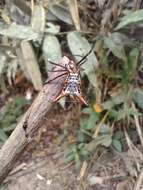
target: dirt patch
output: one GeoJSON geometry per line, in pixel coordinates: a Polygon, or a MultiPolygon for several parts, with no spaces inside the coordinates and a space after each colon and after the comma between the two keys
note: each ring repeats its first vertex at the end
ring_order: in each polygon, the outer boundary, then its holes
{"type": "MultiPolygon", "coordinates": [[[[79,179],[80,172],[75,171],[72,164],[65,165],[63,160],[64,156],[63,148],[54,145],[50,145],[49,153],[51,149],[51,154],[40,158],[33,158],[30,162],[26,163],[22,163],[15,168],[10,176],[7,178],[8,182],[8,190],[67,190],[120,190],[126,190],[124,189],[133,190],[135,183],[135,176],[131,176],[129,173],[129,169],[127,165],[126,166],[122,156],[113,155],[110,151],[106,152],[95,161],[94,159],[88,163],[89,168],[86,172],[86,174],[83,178],[79,179]]],[[[124,156],[127,159],[129,159],[128,154],[129,153],[125,153],[124,156]]],[[[130,165],[131,170],[132,165],[130,165]]]]}
{"type": "MultiPolygon", "coordinates": [[[[118,153],[114,152],[110,149],[108,149],[99,146],[95,152],[95,153],[87,163],[87,167],[83,178],[79,179],[80,171],[75,171],[73,163],[68,164],[70,165],[65,165],[64,160],[64,156],[65,148],[67,143],[66,140],[63,140],[63,134],[64,126],[63,121],[65,117],[65,112],[56,112],[56,108],[52,111],[55,113],[53,118],[53,113],[51,112],[52,117],[49,117],[47,121],[45,118],[45,124],[39,129],[38,133],[35,138],[32,143],[31,142],[19,160],[15,168],[6,180],[8,183],[8,190],[74,190],[128,190],[133,190],[138,170],[136,170],[134,160],[130,151],[122,153],[118,153]]],[[[136,156],[136,161],[142,165],[142,159],[139,154],[133,153],[138,156],[136,156]]],[[[71,125],[76,127],[75,116],[74,112],[70,113],[74,119],[74,124],[71,125]]],[[[140,152],[143,149],[139,148],[140,152]]]]}
{"type": "Polygon", "coordinates": [[[65,166],[63,163],[63,157],[60,152],[60,148],[59,150],[57,149],[55,155],[47,156],[48,157],[39,158],[35,159],[24,165],[22,163],[23,167],[22,170],[16,173],[9,178],[11,182],[9,183],[8,188],[10,190],[60,190],[69,190],[76,189],[77,185],[76,175],[69,168],[65,168],[65,166]],[[60,154],[60,158],[59,156],[58,154],[60,154]]]}

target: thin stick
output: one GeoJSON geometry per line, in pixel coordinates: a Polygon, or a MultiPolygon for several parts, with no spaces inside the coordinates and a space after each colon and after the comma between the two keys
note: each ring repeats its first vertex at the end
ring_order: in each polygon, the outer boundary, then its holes
{"type": "Polygon", "coordinates": [[[140,174],[137,180],[136,184],[134,188],[134,190],[141,190],[142,189],[143,177],[143,169],[142,169],[140,174]]]}
{"type": "MultiPolygon", "coordinates": [[[[135,114],[134,113],[134,117],[135,123],[139,137],[142,147],[143,147],[143,135],[142,130],[140,125],[138,116],[135,114]]],[[[137,111],[134,103],[132,103],[133,110],[136,112],[137,111]]]]}
{"type": "Polygon", "coordinates": [[[49,80],[44,82],[44,85],[50,82],[51,82],[56,79],[69,73],[67,72],[65,73],[64,73],[55,77],[55,78],[49,80]]]}

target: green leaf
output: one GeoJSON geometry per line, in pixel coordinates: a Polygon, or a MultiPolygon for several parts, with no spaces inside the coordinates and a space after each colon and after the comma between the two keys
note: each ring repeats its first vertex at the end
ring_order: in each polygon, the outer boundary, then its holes
{"type": "Polygon", "coordinates": [[[129,58],[132,63],[133,67],[135,65],[136,67],[137,63],[137,62],[139,54],[139,50],[137,48],[133,48],[135,49],[132,49],[129,55],[129,58]]]}
{"type": "Polygon", "coordinates": [[[90,116],[88,120],[88,122],[86,126],[85,125],[85,129],[89,129],[87,130],[94,128],[95,126],[96,121],[97,123],[98,118],[97,114],[93,112],[90,116]]]}
{"type": "Polygon", "coordinates": [[[111,127],[110,129],[109,125],[105,124],[103,124],[100,129],[100,133],[103,134],[110,134],[111,132],[111,127]]]}
{"type": "Polygon", "coordinates": [[[122,109],[118,110],[118,114],[116,120],[117,121],[127,118],[131,116],[136,115],[138,116],[141,115],[138,111],[134,111],[134,109],[129,107],[124,107],[124,109],[122,109]]]}
{"type": "Polygon", "coordinates": [[[117,37],[117,35],[115,39],[114,35],[116,34],[112,33],[110,37],[105,37],[104,39],[104,43],[107,48],[109,48],[112,53],[118,58],[124,61],[125,62],[126,62],[126,58],[127,59],[123,45],[123,43],[118,43],[117,39],[116,39],[117,37]]]}
{"type": "Polygon", "coordinates": [[[139,52],[137,48],[133,48],[130,52],[126,63],[122,65],[123,67],[122,72],[121,70],[122,79],[122,83],[125,88],[128,89],[128,87],[131,81],[135,78],[136,70],[137,65],[138,61],[139,52]]]}
{"type": "Polygon", "coordinates": [[[137,65],[138,61],[139,52],[137,48],[133,48],[130,52],[128,57],[127,62],[125,62],[122,66],[123,68],[121,72],[122,78],[121,78],[123,86],[126,88],[124,89],[128,89],[128,87],[131,81],[135,78],[137,65]]]}
{"type": "Polygon", "coordinates": [[[85,140],[85,135],[80,129],[77,134],[77,138],[78,142],[84,142],[85,140]]]}
{"type": "Polygon", "coordinates": [[[64,160],[66,164],[72,161],[73,159],[74,161],[74,156],[75,158],[74,154],[68,154],[70,155],[66,155],[64,160]]]}
{"type": "Polygon", "coordinates": [[[80,121],[80,127],[83,129],[85,129],[88,121],[88,118],[81,118],[80,121]]]}
{"type": "Polygon", "coordinates": [[[81,156],[88,156],[89,154],[89,152],[84,148],[82,148],[79,153],[81,156]]]}
{"type": "MultiPolygon", "coordinates": [[[[58,63],[62,56],[62,53],[60,44],[57,37],[53,35],[49,35],[51,34],[47,35],[46,35],[44,39],[42,47],[42,51],[44,59],[46,66],[47,73],[49,74],[48,70],[52,70],[53,66],[53,65],[49,63],[49,60],[55,63],[58,63]]],[[[59,100],[59,102],[63,108],[65,105],[65,97],[63,97],[63,98],[59,100]]]]}
{"type": "Polygon", "coordinates": [[[29,104],[29,101],[27,100],[23,97],[16,96],[16,97],[12,99],[14,100],[9,101],[5,104],[0,111],[0,124],[2,128],[4,128],[5,131],[9,131],[13,129],[12,128],[16,125],[14,124],[17,123],[17,121],[23,112],[24,110],[23,111],[24,106],[29,104]]]}
{"type": "MultiPolygon", "coordinates": [[[[80,33],[76,32],[69,32],[67,36],[68,43],[70,50],[77,61],[81,60],[81,56],[82,57],[91,50],[91,46],[87,40],[86,38],[82,37],[80,33]],[[76,56],[77,55],[79,56],[76,56]]],[[[89,80],[93,86],[96,86],[96,76],[95,71],[98,65],[98,61],[94,53],[92,51],[88,57],[87,56],[87,60],[82,66],[82,67],[84,70],[84,72],[87,76],[89,80]]]]}
{"type": "Polygon", "coordinates": [[[86,144],[85,149],[86,147],[86,150],[90,152],[94,151],[97,147],[98,145],[102,145],[106,147],[109,147],[111,145],[112,141],[112,135],[110,134],[106,134],[98,136],[93,140],[89,142],[91,143],[86,144]]]}
{"type": "Polygon", "coordinates": [[[118,151],[121,152],[122,150],[122,145],[120,141],[116,139],[113,139],[112,142],[113,147],[118,151]]]}
{"type": "Polygon", "coordinates": [[[134,78],[134,76],[136,69],[138,61],[139,54],[139,50],[137,48],[133,48],[135,49],[132,49],[129,55],[128,62],[128,68],[127,72],[128,76],[130,71],[130,75],[132,76],[129,76],[134,78]]]}
{"type": "Polygon", "coordinates": [[[18,25],[18,24],[13,23],[9,26],[4,28],[5,27],[1,28],[0,29],[0,34],[11,38],[26,40],[37,40],[39,38],[39,34],[33,30],[31,26],[18,25]]]}
{"type": "Polygon", "coordinates": [[[7,183],[5,184],[0,185],[0,190],[8,190],[8,184],[7,183]]]}
{"type": "Polygon", "coordinates": [[[114,138],[114,139],[119,140],[119,139],[123,139],[124,135],[124,132],[122,131],[117,131],[116,133],[115,131],[114,138]]]}
{"type": "Polygon", "coordinates": [[[47,22],[46,25],[48,27],[45,28],[45,32],[51,34],[55,35],[55,34],[59,33],[60,29],[60,26],[56,24],[50,23],[52,22],[47,22]]]}
{"type": "Polygon", "coordinates": [[[58,37],[56,37],[52,35],[46,35],[44,39],[42,49],[44,60],[45,60],[47,73],[48,73],[48,70],[52,70],[50,69],[54,66],[47,61],[49,60],[55,63],[58,63],[62,56],[61,47],[59,42],[57,38],[58,37]]]}
{"type": "Polygon", "coordinates": [[[78,170],[80,169],[81,163],[80,159],[78,154],[75,154],[75,169],[78,170]]]}
{"type": "Polygon", "coordinates": [[[72,25],[73,23],[71,16],[67,8],[59,4],[54,4],[50,6],[50,10],[54,16],[55,16],[59,19],[63,21],[68,24],[72,25]]]}
{"type": "Polygon", "coordinates": [[[135,89],[133,94],[133,98],[134,102],[138,105],[139,109],[140,107],[143,111],[143,91],[139,89],[135,89]]]}
{"type": "Polygon", "coordinates": [[[104,109],[105,111],[106,109],[109,110],[115,106],[116,105],[122,104],[125,100],[126,96],[126,94],[124,93],[117,93],[119,94],[115,94],[117,95],[108,100],[104,102],[103,103],[102,105],[104,109]]]}
{"type": "Polygon", "coordinates": [[[84,143],[79,143],[77,147],[79,148],[77,149],[82,149],[84,147],[84,143]]]}
{"type": "Polygon", "coordinates": [[[13,98],[14,102],[14,104],[17,106],[15,107],[20,106],[22,108],[24,106],[29,104],[30,106],[30,101],[28,100],[24,97],[17,96],[13,98]]]}
{"type": "MultiPolygon", "coordinates": [[[[80,119],[80,125],[81,129],[88,130],[89,130],[95,127],[95,123],[98,121],[99,117],[98,113],[97,113],[90,108],[84,108],[82,112],[89,115],[86,116],[88,117],[84,117],[80,119]]],[[[85,133],[86,135],[86,132],[85,133]]]]}
{"type": "Polygon", "coordinates": [[[77,147],[76,144],[71,144],[73,145],[70,145],[68,149],[67,154],[74,153],[78,152],[77,151],[77,147]]]}
{"type": "Polygon", "coordinates": [[[0,140],[4,142],[6,141],[8,137],[5,132],[1,129],[0,130],[0,140]]]}
{"type": "Polygon", "coordinates": [[[126,15],[123,17],[122,18],[120,22],[116,28],[114,29],[117,30],[118,30],[126,26],[137,23],[138,22],[139,22],[143,21],[143,9],[142,9],[135,11],[126,15]]]}
{"type": "MultiPolygon", "coordinates": [[[[99,135],[98,143],[99,143],[104,146],[107,147],[109,147],[111,145],[112,141],[112,135],[110,134],[105,134],[100,136],[99,135]],[[101,141],[100,142],[100,140],[101,140],[101,141]]],[[[98,138],[98,137],[97,136],[97,138],[98,138]]],[[[97,140],[97,139],[96,138],[96,140],[97,140]]]]}
{"type": "Polygon", "coordinates": [[[89,108],[86,108],[82,109],[82,113],[86,114],[90,114],[94,111],[92,109],[88,107],[89,108]]]}
{"type": "Polygon", "coordinates": [[[131,45],[131,41],[127,36],[122,33],[118,32],[113,32],[115,33],[111,33],[110,37],[114,43],[118,44],[119,45],[124,45],[122,46],[127,45],[131,45]]]}
{"type": "Polygon", "coordinates": [[[9,126],[4,128],[3,129],[4,132],[9,132],[14,130],[16,126],[16,124],[13,124],[9,126]]]}

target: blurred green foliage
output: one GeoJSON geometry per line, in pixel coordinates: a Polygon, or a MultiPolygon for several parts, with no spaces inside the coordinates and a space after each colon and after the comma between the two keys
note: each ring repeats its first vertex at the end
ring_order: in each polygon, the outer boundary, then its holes
{"type": "Polygon", "coordinates": [[[5,141],[10,133],[15,127],[18,121],[20,120],[21,116],[24,112],[24,107],[30,103],[30,102],[23,97],[19,97],[17,96],[12,98],[2,107],[2,109],[0,111],[0,141],[5,141]]]}
{"type": "MultiPolygon", "coordinates": [[[[143,116],[140,110],[134,109],[133,104],[137,104],[138,108],[143,109],[142,102],[142,89],[138,82],[138,73],[141,67],[142,63],[142,54],[141,56],[142,47],[141,42],[137,44],[135,39],[131,39],[120,31],[119,32],[116,30],[109,35],[102,37],[98,37],[95,43],[95,48],[98,59],[100,66],[96,72],[97,81],[92,79],[92,84],[89,78],[90,84],[95,85],[95,89],[90,88],[90,92],[87,93],[90,94],[90,99],[95,100],[91,102],[89,108],[83,108],[81,112],[80,127],[77,131],[76,143],[68,147],[68,152],[65,158],[66,162],[75,161],[76,168],[80,167],[82,160],[88,159],[94,152],[98,145],[108,147],[112,147],[112,149],[122,153],[125,144],[124,139],[124,132],[118,129],[115,129],[116,123],[120,123],[121,126],[126,123],[125,127],[132,126],[135,128],[134,116],[143,116]],[[100,113],[98,110],[94,109],[94,105],[99,98],[100,100],[102,109],[100,113]],[[103,94],[105,88],[107,93],[105,97],[99,96],[99,94],[103,94]],[[82,148],[86,153],[86,154],[82,156],[81,152],[82,148]],[[108,81],[105,87],[104,81],[108,81]],[[104,121],[104,118],[107,113],[107,117],[104,121]],[[80,143],[82,146],[80,147],[80,143]]],[[[128,26],[128,30],[136,22],[143,20],[143,11],[139,10],[124,17],[123,18],[116,29],[128,26]]],[[[86,67],[88,67],[88,63],[85,63],[86,67]]]]}

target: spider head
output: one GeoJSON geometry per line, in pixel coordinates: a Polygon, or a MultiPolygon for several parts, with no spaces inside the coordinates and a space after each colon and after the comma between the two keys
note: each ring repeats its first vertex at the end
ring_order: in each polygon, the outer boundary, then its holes
{"type": "Polygon", "coordinates": [[[75,72],[73,73],[77,72],[77,68],[75,62],[71,60],[70,61],[68,65],[68,68],[70,72],[75,72]]]}

